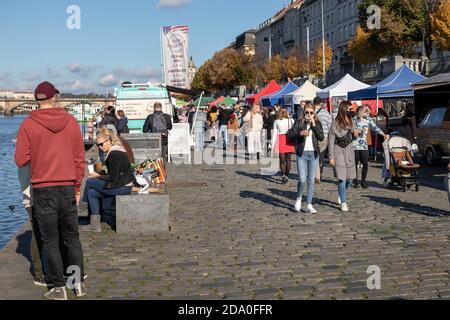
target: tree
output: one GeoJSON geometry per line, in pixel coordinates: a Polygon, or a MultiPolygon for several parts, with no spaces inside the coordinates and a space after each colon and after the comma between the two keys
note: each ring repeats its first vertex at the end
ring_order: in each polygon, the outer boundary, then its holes
{"type": "Polygon", "coordinates": [[[302,60],[296,55],[291,55],[285,60],[283,64],[284,66],[284,75],[287,77],[292,79],[297,77],[303,75],[308,72],[308,67],[306,63],[302,62],[302,60]]]}
{"type": "Polygon", "coordinates": [[[276,55],[276,56],[269,60],[265,67],[264,72],[266,81],[274,80],[278,82],[282,81],[284,77],[284,62],[280,54],[276,55]]]}
{"type": "MultiPolygon", "coordinates": [[[[319,76],[323,76],[323,45],[321,44],[317,46],[315,50],[313,55],[310,60],[310,73],[319,76]]],[[[331,66],[332,62],[333,53],[331,48],[329,44],[325,41],[325,69],[327,69],[331,66]]]]}
{"type": "Polygon", "coordinates": [[[432,29],[430,16],[436,11],[438,4],[443,0],[363,0],[359,7],[359,21],[363,31],[371,35],[366,39],[370,44],[366,49],[366,54],[379,58],[390,55],[399,54],[405,57],[412,57],[414,53],[413,48],[419,44],[424,43],[426,56],[430,56],[433,48],[432,29]],[[382,25],[380,29],[374,29],[370,30],[367,25],[370,14],[367,13],[367,8],[371,5],[376,5],[381,8],[381,13],[382,25]],[[375,52],[370,52],[375,48],[375,52]]]}
{"type": "Polygon", "coordinates": [[[206,91],[210,91],[210,88],[208,80],[208,65],[210,62],[210,60],[207,60],[197,71],[194,77],[192,85],[192,88],[197,90],[206,91]]]}
{"type": "Polygon", "coordinates": [[[443,50],[450,50],[450,0],[444,0],[440,5],[434,13],[430,16],[432,29],[433,32],[431,37],[438,47],[443,50]]]}
{"type": "Polygon", "coordinates": [[[379,58],[383,56],[385,52],[380,50],[381,46],[379,44],[377,37],[372,34],[368,32],[364,31],[365,30],[358,25],[355,38],[351,40],[348,45],[348,51],[355,59],[358,63],[363,64],[368,64],[377,62],[379,58]]]}

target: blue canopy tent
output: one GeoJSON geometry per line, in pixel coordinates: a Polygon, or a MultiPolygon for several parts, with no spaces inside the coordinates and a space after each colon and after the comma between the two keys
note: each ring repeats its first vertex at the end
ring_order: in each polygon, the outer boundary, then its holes
{"type": "Polygon", "coordinates": [[[402,97],[413,97],[414,95],[410,85],[419,81],[426,79],[425,77],[415,72],[404,64],[404,65],[385,79],[378,83],[365,89],[349,92],[348,97],[349,100],[365,100],[380,99],[402,97]]]}
{"type": "Polygon", "coordinates": [[[289,82],[288,84],[281,89],[275,93],[273,94],[262,98],[261,101],[262,106],[267,107],[269,107],[279,103],[282,104],[284,103],[284,96],[298,89],[298,86],[293,83],[294,82],[289,82]]]}

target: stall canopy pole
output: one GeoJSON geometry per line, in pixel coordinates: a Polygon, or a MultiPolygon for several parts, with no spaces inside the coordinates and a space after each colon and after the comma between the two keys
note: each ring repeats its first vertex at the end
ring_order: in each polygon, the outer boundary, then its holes
{"type": "Polygon", "coordinates": [[[200,96],[198,104],[196,108],[196,112],[194,117],[193,124],[191,130],[191,135],[193,135],[194,128],[198,113],[202,100],[204,92],[202,92],[200,96]]]}

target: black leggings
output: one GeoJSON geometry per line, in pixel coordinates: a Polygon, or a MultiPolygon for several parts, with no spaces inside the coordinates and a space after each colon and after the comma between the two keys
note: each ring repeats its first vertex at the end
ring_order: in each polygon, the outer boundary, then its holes
{"type": "Polygon", "coordinates": [[[365,182],[367,177],[368,171],[368,170],[369,150],[355,150],[355,157],[356,175],[356,181],[358,178],[358,166],[359,162],[361,162],[363,166],[362,173],[362,177],[361,182],[365,182]]]}
{"type": "Polygon", "coordinates": [[[279,154],[281,173],[282,171],[282,175],[286,176],[290,176],[289,175],[291,168],[291,154],[289,153],[281,153],[279,154]]]}

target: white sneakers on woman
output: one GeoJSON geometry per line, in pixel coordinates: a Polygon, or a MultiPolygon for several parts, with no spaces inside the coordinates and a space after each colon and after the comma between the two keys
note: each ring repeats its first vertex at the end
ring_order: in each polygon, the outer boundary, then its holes
{"type": "MultiPolygon", "coordinates": [[[[301,211],[302,203],[302,198],[297,198],[296,202],[295,203],[295,211],[299,212],[301,211]]],[[[313,208],[312,204],[308,204],[306,210],[306,212],[312,214],[316,214],[317,212],[318,211],[313,208]]]]}
{"type": "Polygon", "coordinates": [[[349,211],[348,206],[346,203],[343,203],[341,206],[341,211],[344,212],[348,212],[349,211]]]}
{"type": "Polygon", "coordinates": [[[299,212],[301,211],[302,203],[302,198],[300,197],[299,199],[298,197],[295,203],[295,211],[299,212]]]}

